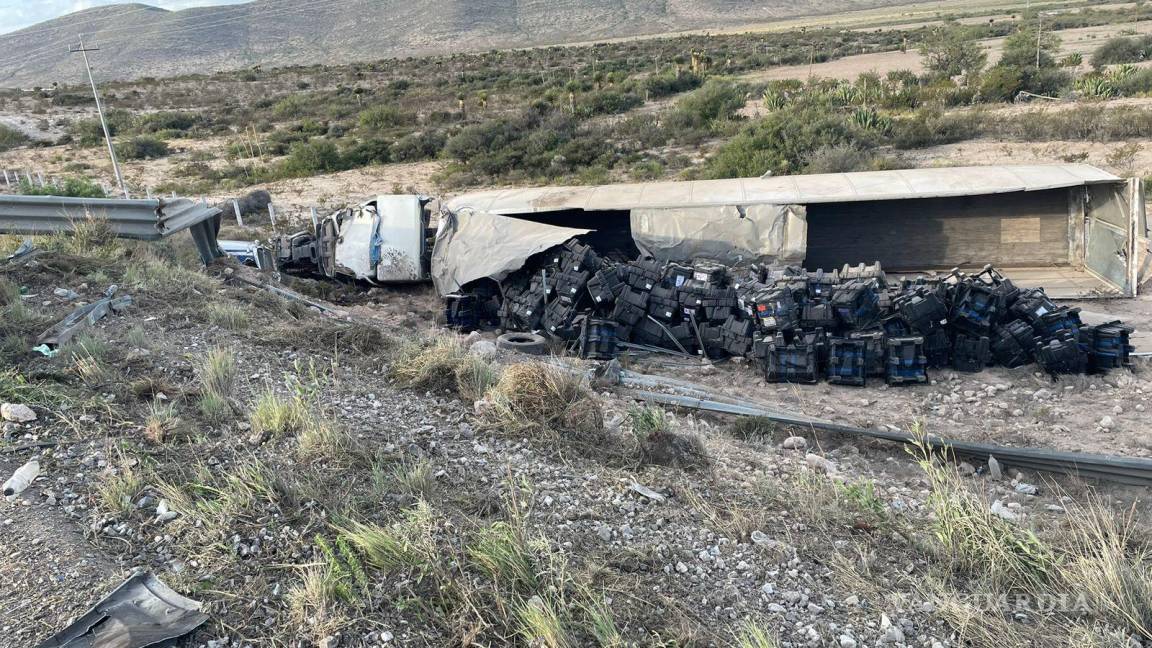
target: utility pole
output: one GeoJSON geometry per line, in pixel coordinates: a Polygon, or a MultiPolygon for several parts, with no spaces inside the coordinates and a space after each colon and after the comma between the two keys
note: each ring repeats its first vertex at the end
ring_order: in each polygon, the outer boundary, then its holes
{"type": "Polygon", "coordinates": [[[100,121],[106,141],[114,172],[119,188],[125,199],[129,197],[120,169],[98,91],[94,79],[87,55],[88,51],[99,51],[98,47],[85,48],[81,35],[79,45],[70,47],[68,52],[73,53],[80,52],[82,55],[92,89],[100,121]]]}
{"type": "Polygon", "coordinates": [[[1042,25],[1043,12],[1038,12],[1037,19],[1038,17],[1038,25],[1036,49],[1036,60],[1035,65],[1038,70],[1040,66],[1041,47],[1042,25]]]}

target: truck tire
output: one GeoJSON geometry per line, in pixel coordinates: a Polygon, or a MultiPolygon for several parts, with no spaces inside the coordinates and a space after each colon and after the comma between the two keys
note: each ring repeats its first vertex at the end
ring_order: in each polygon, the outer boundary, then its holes
{"type": "Polygon", "coordinates": [[[504,349],[532,355],[546,355],[548,348],[547,340],[542,336],[536,334],[528,333],[513,332],[503,334],[497,338],[496,345],[498,349],[504,349]]]}

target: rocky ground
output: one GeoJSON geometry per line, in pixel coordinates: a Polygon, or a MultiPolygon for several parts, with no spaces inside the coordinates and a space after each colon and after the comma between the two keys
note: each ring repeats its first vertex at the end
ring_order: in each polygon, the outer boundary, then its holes
{"type": "MultiPolygon", "coordinates": [[[[944,471],[895,446],[689,412],[644,409],[607,386],[579,386],[535,365],[539,379],[567,401],[562,417],[500,416],[514,399],[503,384],[531,361],[459,335],[418,347],[410,338],[432,335],[433,303],[423,291],[378,292],[365,300],[329,295],[355,324],[259,293],[227,286],[225,267],[202,272],[183,261],[188,250],[54,241],[32,262],[0,267],[0,278],[21,293],[4,307],[0,401],[30,405],[36,420],[4,423],[0,477],[36,457],[41,471],[34,484],[1,507],[0,646],[32,646],[50,636],[137,569],[150,569],[178,592],[203,602],[211,620],[186,641],[191,646],[836,646],[1149,646],[1148,620],[1118,615],[1074,567],[1088,560],[1073,540],[1097,510],[1124,511],[1123,560],[1140,587],[1148,588],[1145,491],[1007,470],[998,479],[980,465],[944,471]],[[106,318],[52,359],[27,351],[26,338],[111,284],[134,296],[133,309],[106,318]],[[1035,601],[1088,591],[1090,613],[1044,611],[1035,601]],[[994,550],[1008,546],[1011,566],[1025,546],[1040,556],[1024,576],[1004,569],[994,550]],[[1025,602],[1004,608],[995,596],[1025,594],[1025,602]],[[945,542],[942,519],[966,530],[945,542]],[[220,376],[228,379],[223,400],[211,399],[220,376]]],[[[769,386],[739,362],[701,370],[636,360],[631,368],[692,380],[719,391],[859,425],[924,423],[932,433],[971,440],[1143,456],[1149,451],[1144,405],[1152,387],[1150,368],[1055,383],[1030,371],[940,374],[932,386],[908,389],[769,386]]]]}

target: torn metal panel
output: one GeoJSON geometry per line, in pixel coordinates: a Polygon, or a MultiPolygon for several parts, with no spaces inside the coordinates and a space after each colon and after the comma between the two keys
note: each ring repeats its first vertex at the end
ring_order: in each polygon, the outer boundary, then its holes
{"type": "Polygon", "coordinates": [[[191,632],[207,621],[208,617],[201,612],[201,604],[177,593],[151,574],[146,572],[133,575],[89,611],[66,628],[41,644],[38,648],[141,648],[164,645],[191,632]]]}
{"type": "Polygon", "coordinates": [[[121,312],[132,304],[132,298],[128,296],[113,298],[118,286],[112,285],[106,290],[102,299],[79,307],[58,323],[40,335],[36,342],[36,346],[45,345],[50,349],[54,349],[69,342],[80,330],[91,326],[112,312],[121,312]]]}
{"type": "Polygon", "coordinates": [[[633,238],[639,249],[647,255],[664,262],[703,258],[734,266],[751,263],[802,264],[805,256],[807,227],[804,207],[789,205],[755,205],[746,208],[733,206],[637,209],[631,211],[631,229],[633,238]]]}
{"type": "Polygon", "coordinates": [[[184,230],[190,230],[205,264],[222,255],[215,242],[215,220],[221,210],[187,199],[104,199],[16,195],[12,196],[0,196],[0,233],[11,234],[42,235],[73,231],[76,223],[94,219],[106,221],[114,234],[120,238],[155,241],[184,230]]]}
{"type": "Polygon", "coordinates": [[[592,230],[560,227],[465,209],[443,214],[432,257],[433,280],[440,295],[450,294],[469,282],[488,277],[499,280],[523,266],[527,259],[533,255],[563,243],[573,237],[586,234],[592,230]]]}

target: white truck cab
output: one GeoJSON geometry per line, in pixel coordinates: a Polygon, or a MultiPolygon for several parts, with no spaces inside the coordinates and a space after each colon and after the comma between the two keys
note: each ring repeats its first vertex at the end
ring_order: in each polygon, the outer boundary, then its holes
{"type": "Polygon", "coordinates": [[[280,239],[277,243],[277,262],[281,267],[315,273],[330,277],[342,277],[384,284],[420,282],[429,280],[431,251],[428,204],[432,199],[417,195],[379,195],[363,203],[340,210],[316,224],[314,233],[302,232],[280,239]]]}

